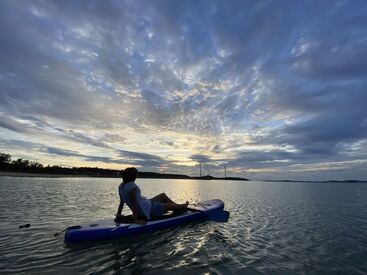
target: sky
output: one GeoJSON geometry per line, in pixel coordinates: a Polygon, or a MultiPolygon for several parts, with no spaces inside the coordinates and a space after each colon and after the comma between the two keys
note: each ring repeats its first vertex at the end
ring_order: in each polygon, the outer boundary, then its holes
{"type": "Polygon", "coordinates": [[[253,179],[338,180],[367,178],[367,1],[217,1],[211,0],[179,1],[41,1],[1,0],[0,5],[0,152],[46,164],[68,166],[85,166],[118,169],[134,166],[143,171],[198,175],[201,162],[203,175],[224,176],[224,165],[227,169],[227,176],[239,176],[253,179]]]}

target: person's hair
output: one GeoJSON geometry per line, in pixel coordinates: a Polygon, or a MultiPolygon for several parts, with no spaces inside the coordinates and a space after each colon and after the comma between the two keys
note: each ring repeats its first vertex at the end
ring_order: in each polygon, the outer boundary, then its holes
{"type": "Polygon", "coordinates": [[[127,183],[133,181],[135,181],[136,177],[137,177],[138,171],[135,167],[131,167],[127,168],[121,172],[122,174],[123,182],[127,183]]]}

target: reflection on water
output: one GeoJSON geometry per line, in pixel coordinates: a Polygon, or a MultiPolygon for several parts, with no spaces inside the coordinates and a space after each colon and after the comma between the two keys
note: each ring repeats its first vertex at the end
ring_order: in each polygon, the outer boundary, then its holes
{"type": "Polygon", "coordinates": [[[190,223],[184,226],[166,229],[151,233],[112,241],[69,246],[65,245],[62,238],[56,238],[52,235],[68,226],[114,216],[118,205],[117,187],[119,179],[73,178],[47,179],[43,178],[22,178],[0,177],[0,257],[0,273],[118,273],[122,272],[133,273],[210,273],[214,274],[271,272],[278,273],[292,272],[321,273],[367,273],[367,241],[367,185],[359,183],[352,184],[338,183],[313,183],[209,181],[153,179],[137,179],[143,193],[149,198],[164,191],[177,202],[194,202],[215,198],[222,199],[231,213],[229,223],[215,223],[210,221],[190,223]],[[18,225],[31,223],[31,228],[19,229],[18,225]]]}

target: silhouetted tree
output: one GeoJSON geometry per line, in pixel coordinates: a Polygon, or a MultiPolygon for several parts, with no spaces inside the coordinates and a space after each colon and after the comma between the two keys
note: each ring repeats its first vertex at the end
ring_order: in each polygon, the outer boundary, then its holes
{"type": "Polygon", "coordinates": [[[12,161],[12,163],[15,167],[20,168],[25,168],[29,167],[29,160],[23,160],[22,158],[18,158],[17,160],[12,161]]]}
{"type": "Polygon", "coordinates": [[[10,163],[11,161],[11,155],[3,153],[0,153],[0,163],[10,163]]]}
{"type": "Polygon", "coordinates": [[[31,161],[29,165],[29,167],[37,169],[39,168],[43,168],[43,165],[42,164],[35,161],[31,161]]]}

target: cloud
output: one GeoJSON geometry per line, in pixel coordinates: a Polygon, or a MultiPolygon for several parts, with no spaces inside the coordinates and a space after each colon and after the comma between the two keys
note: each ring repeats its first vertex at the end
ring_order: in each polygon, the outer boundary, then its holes
{"type": "MultiPolygon", "coordinates": [[[[342,162],[364,178],[367,174],[350,161],[364,160],[367,135],[367,112],[365,107],[367,82],[366,49],[366,3],[362,1],[344,2],[327,2],[313,1],[299,4],[292,1],[183,1],[178,3],[170,1],[35,1],[1,1],[0,6],[0,119],[2,149],[15,144],[9,136],[36,144],[32,154],[38,158],[60,155],[79,163],[99,163],[123,165],[125,160],[144,169],[162,169],[166,171],[190,171],[187,167],[195,162],[205,162],[220,170],[223,163],[239,172],[249,167],[258,176],[267,169],[288,175],[284,169],[304,164],[306,178],[309,162],[342,162]]],[[[15,148],[18,153],[28,148],[18,142],[15,148]]],[[[297,175],[302,176],[301,168],[297,166],[297,175]]],[[[325,175],[333,175],[325,170],[325,175]]]]}
{"type": "Polygon", "coordinates": [[[117,150],[118,154],[124,161],[130,165],[141,166],[139,167],[155,168],[155,169],[168,164],[169,161],[166,160],[158,156],[152,154],[142,153],[124,150],[117,150]]]}
{"type": "Polygon", "coordinates": [[[73,130],[68,130],[65,134],[71,138],[72,140],[87,144],[98,147],[107,148],[111,147],[108,145],[100,139],[96,139],[85,135],[79,132],[77,132],[73,130]]]}
{"type": "Polygon", "coordinates": [[[27,126],[29,125],[26,125],[10,118],[2,117],[0,117],[0,127],[3,128],[11,130],[15,132],[18,132],[23,133],[27,132],[27,126]]]}
{"type": "Polygon", "coordinates": [[[45,151],[50,154],[53,154],[61,156],[68,156],[79,157],[83,157],[83,155],[75,151],[65,149],[53,148],[47,147],[49,148],[45,148],[45,151]]]}
{"type": "Polygon", "coordinates": [[[191,155],[190,158],[191,159],[199,163],[208,163],[212,161],[212,160],[209,156],[205,155],[195,154],[196,155],[191,155]]]}

